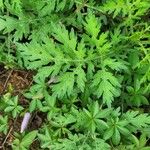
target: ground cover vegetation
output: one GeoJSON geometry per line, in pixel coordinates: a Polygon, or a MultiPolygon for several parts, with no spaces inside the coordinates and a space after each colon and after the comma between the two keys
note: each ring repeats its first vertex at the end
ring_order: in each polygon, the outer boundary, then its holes
{"type": "Polygon", "coordinates": [[[150,150],[150,71],[150,0],[0,0],[0,95],[0,149],[25,150],[33,149],[36,150],[44,149],[55,150],[150,150]]]}

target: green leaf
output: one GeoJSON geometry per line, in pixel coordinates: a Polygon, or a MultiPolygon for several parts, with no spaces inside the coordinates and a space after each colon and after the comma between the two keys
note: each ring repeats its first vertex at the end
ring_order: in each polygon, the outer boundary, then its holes
{"type": "Polygon", "coordinates": [[[70,96],[72,94],[74,86],[74,73],[71,72],[67,72],[65,73],[59,77],[58,82],[55,86],[54,84],[52,88],[53,94],[53,95],[59,97],[57,98],[61,98],[65,96],[66,95],[70,96]]]}
{"type": "Polygon", "coordinates": [[[65,115],[66,119],[64,123],[64,125],[67,125],[75,122],[76,120],[74,116],[72,115],[66,115],[66,117],[65,115]]]}
{"type": "Polygon", "coordinates": [[[146,145],[147,141],[146,136],[144,133],[140,136],[139,145],[141,147],[147,146],[146,145]]]}
{"type": "Polygon", "coordinates": [[[45,132],[44,134],[38,134],[38,138],[41,140],[42,144],[41,143],[42,146],[40,147],[45,148],[47,148],[51,146],[52,142],[51,136],[49,131],[47,127],[44,128],[45,132]]]}
{"type": "Polygon", "coordinates": [[[7,134],[8,128],[8,117],[6,116],[4,117],[0,115],[0,133],[3,132],[5,134],[7,134]]]}
{"type": "Polygon", "coordinates": [[[5,29],[6,25],[6,23],[1,17],[0,20],[0,31],[4,29],[5,29]]]}
{"type": "Polygon", "coordinates": [[[132,134],[131,135],[132,142],[137,146],[135,147],[139,147],[139,143],[140,145],[138,138],[132,134]]]}
{"type": "Polygon", "coordinates": [[[95,121],[97,124],[97,126],[100,126],[97,128],[102,128],[102,127],[107,129],[109,127],[107,123],[102,120],[98,119],[95,121]]]}
{"type": "Polygon", "coordinates": [[[97,101],[95,102],[94,102],[92,106],[92,110],[90,111],[92,111],[92,115],[95,117],[96,117],[100,110],[100,107],[97,101]]]}
{"type": "Polygon", "coordinates": [[[42,107],[42,102],[39,100],[37,100],[36,104],[37,102],[37,107],[40,111],[41,110],[43,106],[42,107]]]}
{"type": "Polygon", "coordinates": [[[110,112],[111,114],[112,109],[106,108],[107,109],[103,109],[99,110],[99,112],[96,116],[96,118],[107,118],[108,115],[109,117],[110,112]]]}
{"type": "Polygon", "coordinates": [[[104,66],[107,66],[114,70],[119,71],[123,70],[127,71],[128,69],[126,65],[128,63],[121,60],[117,61],[116,59],[111,59],[107,58],[109,59],[105,59],[103,63],[104,63],[104,66]],[[125,65],[125,63],[126,63],[126,64],[125,65]]]}
{"type": "Polygon", "coordinates": [[[118,126],[117,128],[121,134],[125,135],[126,136],[130,135],[132,133],[129,131],[130,130],[126,128],[121,126],[118,126]]]}
{"type": "Polygon", "coordinates": [[[137,65],[139,62],[139,55],[138,51],[133,51],[135,52],[131,52],[129,56],[129,63],[130,63],[132,68],[134,69],[137,65]]]}
{"type": "Polygon", "coordinates": [[[126,119],[133,125],[138,128],[145,127],[147,127],[150,123],[150,115],[149,117],[147,113],[141,114],[138,115],[138,111],[133,112],[135,111],[128,111],[125,115],[126,119]]]}
{"type": "Polygon", "coordinates": [[[104,132],[104,134],[103,139],[106,140],[110,139],[113,135],[114,133],[114,128],[110,128],[108,129],[104,132]]]}
{"type": "Polygon", "coordinates": [[[97,21],[99,20],[95,17],[96,16],[91,13],[90,12],[86,18],[86,22],[84,22],[84,27],[87,33],[92,36],[92,37],[97,38],[98,34],[100,30],[101,24],[97,21]]]}
{"type": "Polygon", "coordinates": [[[31,132],[24,136],[21,142],[22,143],[20,144],[26,148],[28,148],[33,142],[33,141],[37,135],[37,131],[35,130],[31,132]]]}
{"type": "Polygon", "coordinates": [[[65,27],[66,26],[63,26],[52,24],[53,28],[53,33],[54,33],[53,35],[55,38],[56,39],[60,42],[62,43],[63,47],[63,51],[66,56],[68,55],[71,58],[75,58],[76,54],[75,52],[77,43],[77,38],[75,34],[73,29],[72,28],[70,33],[68,33],[68,32],[65,27]]]}
{"type": "Polygon", "coordinates": [[[115,128],[114,131],[114,133],[112,137],[112,142],[116,145],[118,145],[120,142],[120,137],[121,139],[120,135],[120,131],[119,133],[118,129],[115,128]]]}
{"type": "Polygon", "coordinates": [[[114,13],[113,14],[113,18],[114,18],[120,14],[120,12],[122,16],[124,16],[128,14],[131,9],[132,5],[130,3],[126,3],[126,1],[122,0],[118,1],[106,1],[106,3],[104,3],[104,4],[101,8],[104,12],[108,12],[108,14],[114,13]]]}
{"type": "Polygon", "coordinates": [[[84,113],[90,118],[92,118],[92,114],[87,110],[84,108],[83,109],[84,113]]]}
{"type": "Polygon", "coordinates": [[[42,66],[47,64],[53,60],[53,59],[49,51],[49,50],[44,47],[44,48],[38,43],[35,41],[33,43],[33,41],[29,44],[23,44],[17,43],[18,51],[18,56],[22,57],[24,61],[25,65],[28,69],[33,69],[40,68],[42,66]]]}
{"type": "Polygon", "coordinates": [[[93,82],[91,86],[92,88],[96,88],[94,94],[95,92],[95,96],[96,94],[98,98],[102,96],[103,100],[103,103],[105,103],[110,107],[112,102],[114,99],[114,97],[118,97],[120,95],[120,91],[119,89],[121,86],[117,79],[117,78],[114,77],[112,73],[104,71],[105,70],[100,70],[102,71],[99,71],[95,74],[93,82]]]}
{"type": "Polygon", "coordinates": [[[36,108],[37,104],[37,100],[35,99],[33,99],[30,103],[29,108],[30,112],[33,112],[36,108]]]}
{"type": "Polygon", "coordinates": [[[76,80],[78,88],[83,92],[84,92],[85,85],[86,79],[86,75],[84,71],[81,67],[77,67],[79,68],[75,69],[75,74],[77,75],[77,79],[76,80]]]}
{"type": "Polygon", "coordinates": [[[15,108],[12,106],[7,107],[4,111],[6,112],[9,112],[13,110],[15,108]]]}

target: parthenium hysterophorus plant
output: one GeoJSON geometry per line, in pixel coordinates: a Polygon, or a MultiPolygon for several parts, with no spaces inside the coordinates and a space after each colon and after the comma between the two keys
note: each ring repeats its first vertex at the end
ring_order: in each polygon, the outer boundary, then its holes
{"type": "MultiPolygon", "coordinates": [[[[71,150],[69,149],[107,149],[115,147],[118,149],[131,149],[146,148],[146,139],[150,134],[147,132],[149,128],[150,120],[148,113],[141,113],[137,111],[130,111],[129,108],[141,110],[144,106],[150,104],[148,99],[150,90],[149,78],[150,72],[150,54],[149,50],[150,34],[150,24],[148,19],[150,10],[149,0],[106,0],[98,1],[90,0],[86,1],[80,0],[52,0],[42,1],[38,0],[28,1],[23,0],[11,1],[3,0],[1,4],[0,30],[5,40],[2,40],[0,49],[2,53],[0,57],[0,61],[6,64],[13,61],[19,67],[34,70],[38,73],[34,77],[34,84],[24,95],[30,100],[29,107],[29,112],[39,111],[47,114],[47,119],[39,131],[38,137],[42,148],[71,150]],[[10,61],[5,61],[8,52],[10,61]],[[137,133],[142,134],[139,138],[137,133]],[[143,139],[144,143],[140,144],[143,139]]],[[[2,117],[2,125],[7,119],[2,117]]],[[[18,145],[15,140],[14,145],[18,145]]]]}

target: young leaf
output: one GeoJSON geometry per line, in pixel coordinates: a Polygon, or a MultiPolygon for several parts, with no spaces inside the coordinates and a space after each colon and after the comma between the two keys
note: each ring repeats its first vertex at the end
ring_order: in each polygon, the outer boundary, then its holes
{"type": "Polygon", "coordinates": [[[99,23],[97,18],[91,13],[90,12],[86,18],[86,22],[84,24],[85,27],[84,27],[87,33],[92,36],[92,37],[96,39],[100,30],[101,24],[99,23]]]}

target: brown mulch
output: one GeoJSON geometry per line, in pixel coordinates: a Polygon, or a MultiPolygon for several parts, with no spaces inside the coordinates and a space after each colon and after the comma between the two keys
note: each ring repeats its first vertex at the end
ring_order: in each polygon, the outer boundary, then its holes
{"type": "Polygon", "coordinates": [[[13,90],[13,95],[17,95],[21,93],[24,89],[26,89],[30,87],[32,83],[32,80],[33,72],[29,71],[21,70],[15,70],[11,69],[7,70],[3,68],[0,68],[0,95],[2,95],[7,92],[8,92],[10,88],[13,90]]]}

